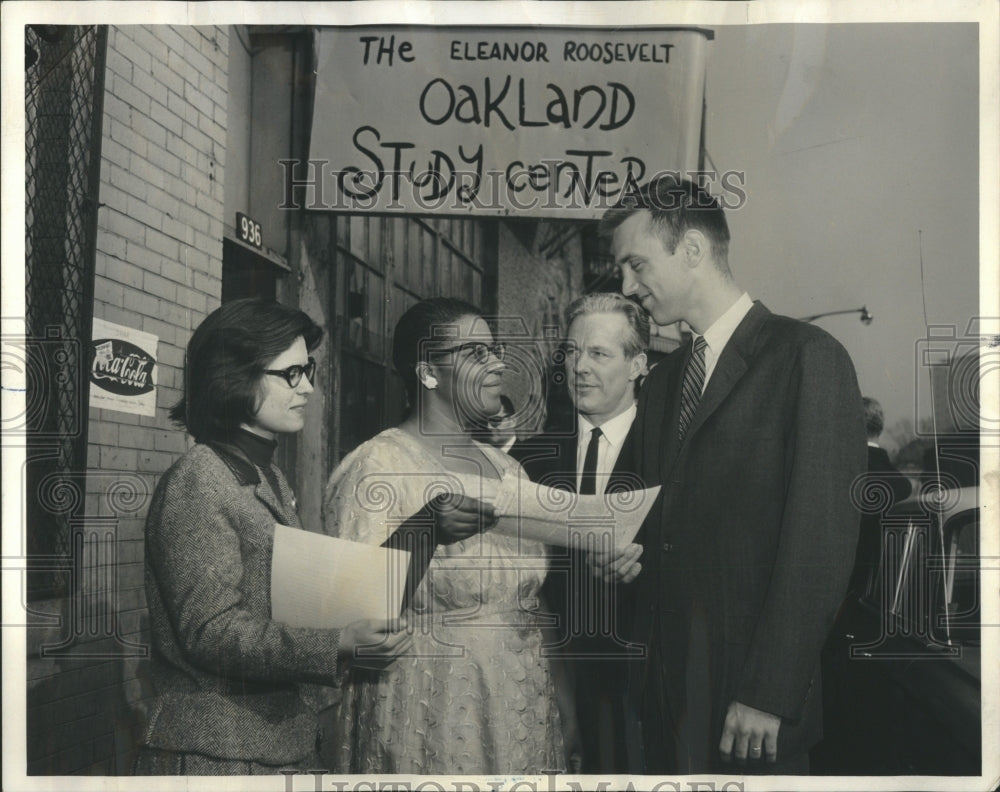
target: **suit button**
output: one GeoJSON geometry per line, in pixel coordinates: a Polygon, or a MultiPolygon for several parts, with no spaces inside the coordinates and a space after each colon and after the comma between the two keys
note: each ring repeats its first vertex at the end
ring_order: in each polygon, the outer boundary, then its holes
{"type": "Polygon", "coordinates": [[[671,552],[674,548],[673,544],[668,543],[664,543],[662,546],[662,550],[665,552],[671,552]]]}

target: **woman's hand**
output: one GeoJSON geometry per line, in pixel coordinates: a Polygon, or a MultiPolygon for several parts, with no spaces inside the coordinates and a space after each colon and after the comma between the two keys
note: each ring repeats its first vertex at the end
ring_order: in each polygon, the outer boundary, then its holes
{"type": "Polygon", "coordinates": [[[492,505],[474,498],[454,493],[437,496],[429,505],[434,516],[434,541],[438,544],[449,544],[469,537],[494,525],[496,521],[496,516],[492,505]]]}
{"type": "Polygon", "coordinates": [[[412,634],[408,631],[405,620],[395,619],[367,619],[353,622],[341,630],[339,646],[340,658],[353,666],[377,670],[382,670],[392,663],[396,658],[407,651],[412,644],[412,634]]]}

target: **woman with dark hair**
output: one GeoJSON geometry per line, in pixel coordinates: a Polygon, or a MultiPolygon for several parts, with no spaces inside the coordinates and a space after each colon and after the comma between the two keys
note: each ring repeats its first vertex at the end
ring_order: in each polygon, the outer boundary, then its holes
{"type": "Polygon", "coordinates": [[[337,631],[291,627],[270,619],[270,573],[275,523],[298,527],[293,492],[272,458],[279,434],[301,431],[316,363],[307,354],[318,345],[323,331],[303,312],[273,302],[251,299],[228,302],[209,315],[193,334],[186,351],[184,397],[170,415],[189,430],[196,444],[162,476],[154,495],[146,522],[146,591],[153,648],[152,671],[157,693],[136,765],[137,775],[273,774],[286,767],[303,770],[317,767],[317,716],[300,695],[299,683],[334,684],[339,665],[351,661],[355,646],[378,645],[365,661],[379,668],[409,646],[409,637],[385,621],[361,621],[337,631]]]}
{"type": "Polygon", "coordinates": [[[486,774],[537,773],[565,768],[561,727],[547,658],[543,656],[537,597],[547,567],[544,545],[491,531],[492,508],[480,501],[504,475],[523,475],[518,463],[498,449],[475,440],[472,431],[499,410],[505,347],[496,341],[478,309],[460,300],[441,298],[422,301],[406,311],[394,329],[393,363],[405,383],[411,410],[406,420],[356,448],[335,470],[326,490],[324,524],[328,533],[377,546],[443,490],[465,493],[444,516],[438,516],[435,552],[403,615],[413,634],[413,648],[382,672],[348,669],[334,737],[323,748],[323,756],[338,773],[486,774]]]}

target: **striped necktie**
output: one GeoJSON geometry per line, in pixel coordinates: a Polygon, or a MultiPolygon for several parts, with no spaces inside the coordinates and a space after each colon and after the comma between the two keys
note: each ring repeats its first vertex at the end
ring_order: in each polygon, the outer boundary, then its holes
{"type": "Polygon", "coordinates": [[[678,439],[682,440],[690,424],[701,398],[706,371],[705,360],[705,351],[707,344],[703,336],[698,336],[694,342],[692,353],[685,370],[682,387],[680,410],[678,425],[678,439]]]}

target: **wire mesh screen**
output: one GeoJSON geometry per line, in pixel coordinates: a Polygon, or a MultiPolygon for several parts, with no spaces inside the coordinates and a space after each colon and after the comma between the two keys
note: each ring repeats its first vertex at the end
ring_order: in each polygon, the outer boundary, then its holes
{"type": "Polygon", "coordinates": [[[29,600],[66,594],[73,582],[70,520],[83,513],[83,473],[86,467],[89,348],[92,320],[96,227],[100,173],[101,127],[107,30],[104,26],[27,26],[25,35],[26,125],[26,321],[25,362],[27,367],[26,426],[28,452],[26,502],[29,600]]]}

